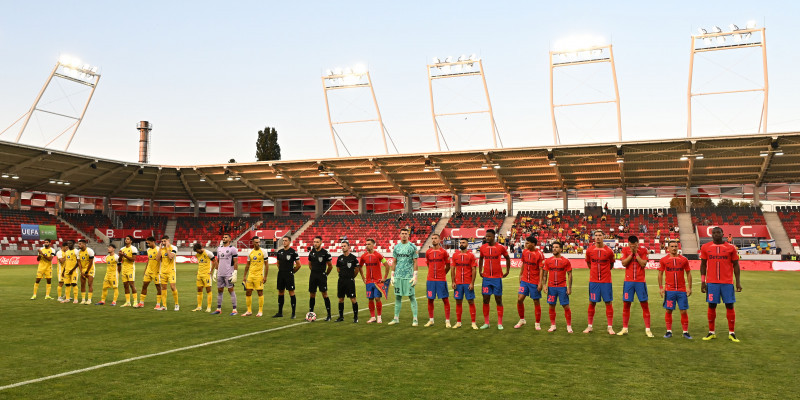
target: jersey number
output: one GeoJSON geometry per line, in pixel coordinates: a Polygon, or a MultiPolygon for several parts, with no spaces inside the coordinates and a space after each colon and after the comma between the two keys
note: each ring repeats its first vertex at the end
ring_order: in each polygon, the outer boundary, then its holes
{"type": "Polygon", "coordinates": [[[554,295],[550,295],[549,297],[548,295],[548,302],[554,303],[555,301],[555,297],[554,295]]]}
{"type": "Polygon", "coordinates": [[[592,301],[596,301],[597,297],[596,293],[592,293],[591,292],[590,297],[592,301]]]}
{"type": "Polygon", "coordinates": [[[667,301],[666,304],[667,302],[667,307],[671,307],[669,308],[673,307],[673,301],[667,301]]]}
{"type": "Polygon", "coordinates": [[[714,297],[712,293],[709,293],[708,296],[709,301],[714,301],[714,297]]]}
{"type": "Polygon", "coordinates": [[[485,294],[489,294],[489,287],[483,287],[482,292],[485,294]]]}

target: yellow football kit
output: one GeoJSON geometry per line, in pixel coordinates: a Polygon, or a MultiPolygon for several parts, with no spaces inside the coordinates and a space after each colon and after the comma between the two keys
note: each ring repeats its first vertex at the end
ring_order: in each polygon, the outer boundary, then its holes
{"type": "Polygon", "coordinates": [[[79,250],[77,256],[79,262],[81,274],[85,274],[91,277],[95,277],[95,273],[94,256],[95,256],[94,251],[90,248],[83,250],[79,250]]]}
{"type": "Polygon", "coordinates": [[[103,289],[113,288],[117,288],[119,280],[117,265],[118,257],[116,254],[106,255],[105,259],[107,266],[105,277],[103,283],[103,289]]]}
{"type": "Polygon", "coordinates": [[[249,290],[263,290],[263,281],[262,283],[264,266],[266,255],[262,249],[251,251],[248,257],[250,265],[245,286],[249,290]]]}
{"type": "Polygon", "coordinates": [[[160,251],[159,247],[155,246],[157,247],[149,248],[147,250],[148,261],[143,279],[144,282],[153,282],[160,285],[159,272],[159,262],[157,258],[160,251]]]}
{"type": "Polygon", "coordinates": [[[211,263],[214,258],[213,252],[204,249],[201,254],[196,256],[198,263],[198,268],[196,282],[197,287],[211,287],[211,277],[212,263],[211,263]]]}
{"type": "MultiPolygon", "coordinates": [[[[121,277],[122,283],[129,282],[135,282],[135,261],[131,261],[124,257],[120,257],[122,260],[121,277]]],[[[138,255],[138,249],[133,246],[125,246],[120,249],[121,253],[128,257],[133,257],[135,260],[135,256],[138,255]]]]}
{"type": "Polygon", "coordinates": [[[161,284],[166,284],[175,283],[176,279],[175,259],[170,259],[167,254],[170,252],[177,254],[177,247],[171,245],[169,249],[165,248],[161,249],[161,257],[160,278],[161,284]]]}
{"type": "Polygon", "coordinates": [[[41,251],[44,255],[39,261],[38,265],[36,278],[39,279],[45,278],[46,279],[51,279],[52,275],[52,262],[49,258],[54,255],[54,250],[51,248],[42,248],[41,251]]]}
{"type": "Polygon", "coordinates": [[[63,269],[64,275],[63,280],[64,284],[69,285],[76,283],[77,279],[77,268],[74,272],[70,273],[71,270],[76,267],[77,263],[76,252],[73,248],[73,250],[67,250],[64,254],[65,261],[63,269]]]}

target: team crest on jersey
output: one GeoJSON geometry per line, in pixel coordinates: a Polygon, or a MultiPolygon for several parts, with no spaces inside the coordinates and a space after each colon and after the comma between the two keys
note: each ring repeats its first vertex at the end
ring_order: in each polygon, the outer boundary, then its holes
{"type": "Polygon", "coordinates": [[[352,263],[350,262],[348,262],[347,265],[348,268],[351,268],[352,267],[352,263]]]}
{"type": "Polygon", "coordinates": [[[318,257],[318,261],[321,262],[323,262],[323,257],[318,257]]]}
{"type": "Polygon", "coordinates": [[[286,255],[286,259],[288,262],[291,258],[291,256],[290,255],[286,255]]]}

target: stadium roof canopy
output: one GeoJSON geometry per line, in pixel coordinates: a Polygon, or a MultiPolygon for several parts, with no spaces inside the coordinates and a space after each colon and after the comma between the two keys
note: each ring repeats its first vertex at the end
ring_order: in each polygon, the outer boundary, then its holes
{"type": "Polygon", "coordinates": [[[800,183],[800,132],[777,134],[687,138],[647,141],[458,151],[376,156],[188,166],[153,165],[110,160],[0,141],[0,173],[18,178],[0,178],[0,186],[20,190],[123,198],[215,200],[230,199],[266,199],[442,193],[493,193],[572,189],[593,189],[635,187],[679,187],[713,185],[783,183],[800,183]],[[58,184],[58,180],[69,181],[69,185],[58,184]]]}

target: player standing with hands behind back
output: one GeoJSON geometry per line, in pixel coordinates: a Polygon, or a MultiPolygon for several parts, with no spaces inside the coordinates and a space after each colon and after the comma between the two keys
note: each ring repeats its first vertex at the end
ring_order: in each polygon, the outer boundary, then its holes
{"type": "Polygon", "coordinates": [[[736,336],[734,331],[735,323],[735,316],[734,305],[736,292],[741,292],[739,257],[737,248],[733,245],[723,241],[723,231],[719,226],[712,229],[712,241],[703,245],[700,250],[701,266],[701,292],[707,293],[706,300],[708,304],[708,316],[709,332],[703,340],[716,339],[715,329],[716,309],[721,300],[725,304],[729,330],[729,340],[736,343],[740,341],[736,336]],[[733,281],[734,275],[736,281],[735,292],[733,281]]]}
{"type": "Polygon", "coordinates": [[[360,271],[359,260],[355,255],[350,252],[350,244],[346,240],[341,242],[341,246],[343,254],[337,258],[336,266],[339,277],[337,287],[338,306],[339,316],[335,322],[342,322],[344,319],[344,298],[347,297],[351,300],[354,317],[353,322],[358,323],[358,305],[356,297],[356,292],[354,278],[360,271]]]}
{"type": "Polygon", "coordinates": [[[478,268],[482,278],[483,309],[484,319],[484,323],[479,329],[489,329],[489,317],[491,296],[494,295],[497,308],[498,324],[497,326],[498,330],[503,330],[503,313],[502,292],[503,290],[502,279],[509,275],[511,262],[510,257],[505,247],[495,242],[495,232],[492,228],[486,231],[486,242],[481,247],[479,251],[480,255],[478,268]],[[505,257],[506,265],[505,273],[502,272],[501,257],[505,257]]]}

